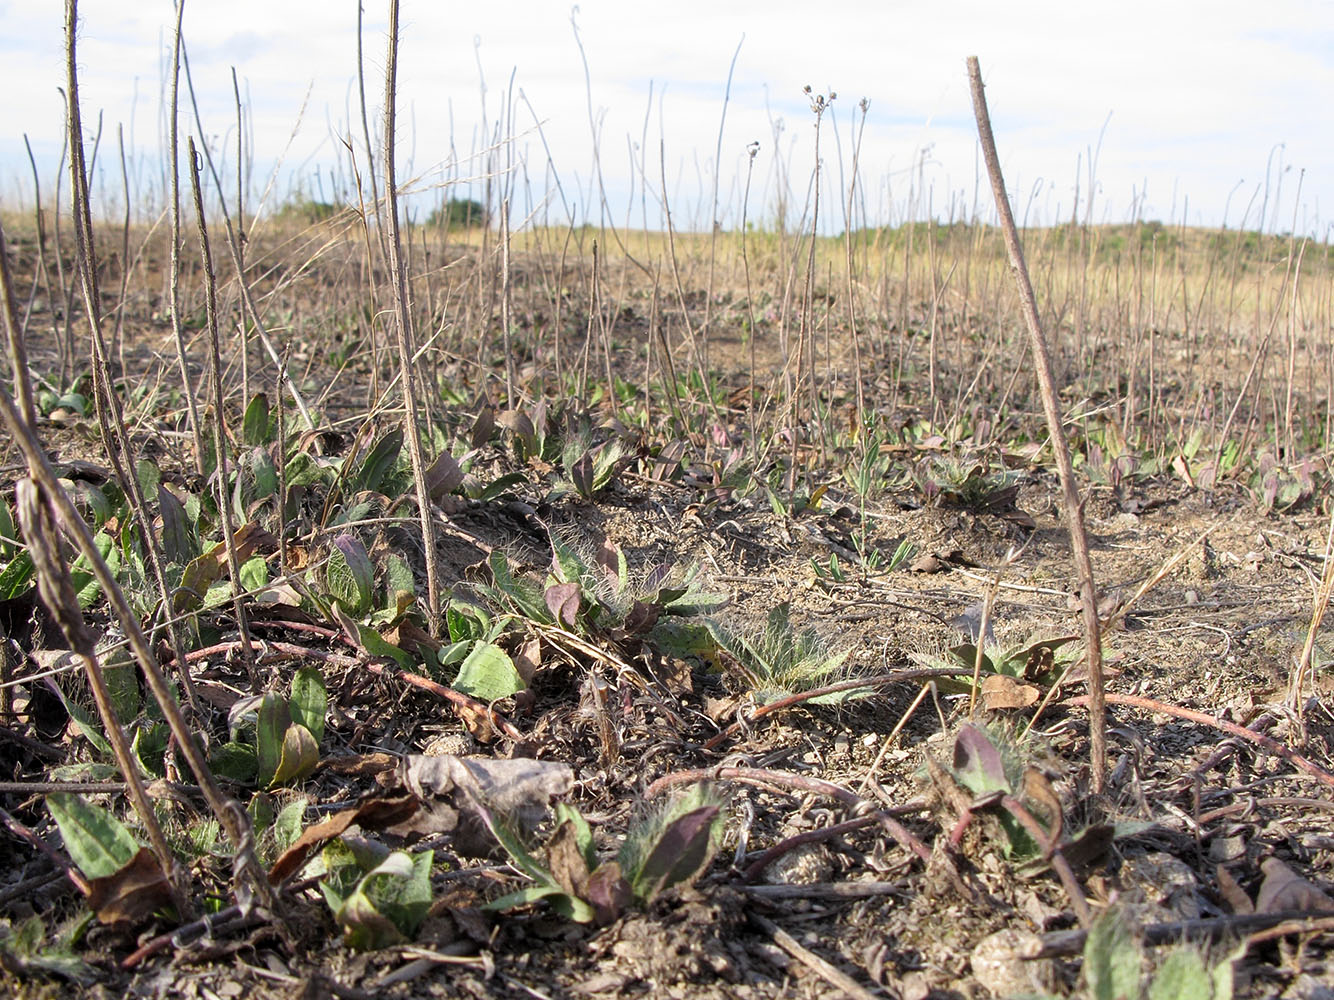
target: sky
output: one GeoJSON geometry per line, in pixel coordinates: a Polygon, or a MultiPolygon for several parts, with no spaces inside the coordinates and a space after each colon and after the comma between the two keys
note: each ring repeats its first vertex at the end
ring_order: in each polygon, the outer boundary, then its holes
{"type": "MultiPolygon", "coordinates": [[[[664,198],[681,229],[772,222],[784,204],[790,226],[808,216],[817,152],[816,116],[803,89],[835,97],[819,124],[821,228],[836,232],[851,224],[896,224],[908,217],[993,218],[969,97],[964,59],[978,55],[1010,197],[1021,223],[1147,220],[1329,236],[1334,219],[1334,6],[1322,0],[1123,0],[1115,4],[893,0],[857,2],[583,0],[578,6],[537,0],[472,3],[402,0],[397,138],[400,182],[414,211],[426,211],[446,197],[484,197],[484,175],[511,198],[511,218],[662,226],[664,198]]],[[[347,135],[364,176],[365,156],[357,99],[357,0],[185,0],[184,33],[205,138],[234,173],[236,136],[233,69],[245,104],[251,202],[275,205],[300,193],[326,201],[356,196],[347,135]]],[[[161,194],[164,90],[174,18],[171,0],[90,0],[79,6],[78,63],[85,130],[105,129],[93,192],[109,214],[119,205],[118,127],[128,150],[133,203],[146,214],[161,194]]],[[[0,0],[0,205],[15,209],[32,198],[27,136],[47,199],[55,183],[62,130],[63,13],[57,0],[0,0]]],[[[363,40],[371,127],[379,143],[388,4],[365,0],[363,40]]],[[[183,99],[182,138],[200,130],[183,99]]]]}

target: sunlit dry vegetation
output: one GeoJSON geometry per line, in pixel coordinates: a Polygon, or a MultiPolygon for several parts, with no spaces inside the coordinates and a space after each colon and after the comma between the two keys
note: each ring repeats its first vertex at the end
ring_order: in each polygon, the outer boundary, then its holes
{"type": "MultiPolygon", "coordinates": [[[[92,985],[167,996],[187,977],[202,989],[434,996],[489,989],[532,995],[814,996],[830,986],[854,995],[1266,996],[1329,976],[1329,739],[1330,444],[1334,423],[1334,261],[1329,244],[1267,227],[1269,190],[1221,230],[1148,219],[1099,223],[1085,204],[1060,225],[1019,225],[1097,572],[1092,658],[1031,343],[998,216],[988,205],[908,188],[886,226],[869,220],[855,154],[805,180],[778,165],[729,204],[675,206],[647,163],[628,218],[575,219],[548,163],[521,161],[504,141],[470,158],[480,177],[412,187],[394,174],[393,45],[380,142],[368,124],[327,178],[297,176],[285,201],[236,187],[233,149],[195,150],[181,114],[179,189],[90,199],[81,161],[2,214],[9,351],[0,525],[0,763],[0,977],[26,997],[92,985]],[[1108,760],[1100,758],[1101,717],[1088,714],[1090,665],[1106,661],[1108,760]]],[[[810,94],[812,125],[839,105],[810,94]]],[[[90,143],[72,114],[70,152],[90,143]]]]}

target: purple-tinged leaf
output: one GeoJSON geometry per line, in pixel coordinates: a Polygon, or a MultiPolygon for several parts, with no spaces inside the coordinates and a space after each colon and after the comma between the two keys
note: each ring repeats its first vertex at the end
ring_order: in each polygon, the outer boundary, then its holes
{"type": "Polygon", "coordinates": [[[634,888],[636,896],[646,904],[666,889],[679,884],[690,884],[700,875],[712,859],[714,846],[713,837],[713,826],[720,809],[713,804],[687,812],[669,824],[662,832],[656,844],[652,847],[635,877],[634,888]]]}
{"type": "Polygon", "coordinates": [[[595,921],[602,927],[615,921],[633,903],[633,892],[630,885],[623,876],[619,863],[613,860],[600,865],[587,879],[585,898],[594,911],[595,921]]]}
{"type": "Polygon", "coordinates": [[[613,584],[619,579],[619,573],[621,558],[621,551],[614,542],[604,539],[594,557],[595,564],[602,569],[604,573],[613,584]]]}
{"type": "Polygon", "coordinates": [[[574,627],[582,603],[579,583],[566,583],[554,584],[545,590],[544,597],[548,609],[558,622],[569,628],[574,627]]]}
{"type": "Polygon", "coordinates": [[[449,452],[445,449],[425,472],[428,494],[434,501],[445,495],[453,492],[464,482],[464,473],[459,464],[449,452]]]}
{"type": "Polygon", "coordinates": [[[661,606],[655,603],[649,603],[639,600],[635,600],[624,621],[624,629],[631,634],[643,634],[649,632],[657,623],[661,610],[661,606]]]}
{"type": "Polygon", "coordinates": [[[489,441],[496,427],[495,412],[493,406],[487,405],[481,409],[470,428],[469,433],[470,444],[473,449],[480,448],[489,441]]]}
{"type": "Polygon", "coordinates": [[[569,467],[568,472],[576,491],[581,496],[587,498],[593,495],[594,466],[591,454],[587,452],[569,467]]]}
{"type": "Polygon", "coordinates": [[[956,737],[953,754],[953,769],[960,782],[979,798],[997,792],[1010,792],[1011,788],[1006,776],[1001,752],[982,729],[972,724],[964,724],[956,737]]]}
{"type": "Polygon", "coordinates": [[[590,874],[587,859],[581,848],[579,830],[572,819],[568,819],[558,825],[547,842],[548,868],[553,878],[569,896],[585,897],[590,874]]]}

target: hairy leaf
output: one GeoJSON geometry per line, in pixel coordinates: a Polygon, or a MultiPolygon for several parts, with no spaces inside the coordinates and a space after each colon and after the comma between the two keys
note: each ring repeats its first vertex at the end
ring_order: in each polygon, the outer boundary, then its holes
{"type": "Polygon", "coordinates": [[[508,654],[498,646],[484,641],[476,644],[464,661],[452,685],[454,689],[488,703],[510,696],[524,689],[523,681],[508,654]]]}
{"type": "Polygon", "coordinates": [[[1122,914],[1114,909],[1105,912],[1094,921],[1085,942],[1083,972],[1091,1000],[1137,1000],[1140,994],[1143,958],[1142,952],[1122,914]]]}
{"type": "Polygon", "coordinates": [[[126,827],[107,811],[72,793],[49,793],[46,800],[48,808],[56,822],[71,858],[83,874],[90,879],[105,878],[113,875],[131,862],[141,847],[126,827]]]}
{"type": "Polygon", "coordinates": [[[326,580],[329,596],[339,602],[353,618],[360,618],[371,608],[374,580],[374,569],[364,545],[357,536],[345,532],[336,538],[325,569],[326,580]]]}
{"type": "Polygon", "coordinates": [[[638,871],[632,874],[634,895],[643,902],[649,902],[664,890],[678,884],[694,882],[712,860],[714,845],[714,824],[720,814],[717,805],[708,805],[690,811],[672,821],[660,834],[656,844],[650,849],[638,871]]]}
{"type": "Polygon", "coordinates": [[[996,792],[1010,793],[1011,789],[1000,751],[983,730],[973,724],[964,724],[956,737],[953,754],[953,769],[957,778],[978,798],[996,792]]]}

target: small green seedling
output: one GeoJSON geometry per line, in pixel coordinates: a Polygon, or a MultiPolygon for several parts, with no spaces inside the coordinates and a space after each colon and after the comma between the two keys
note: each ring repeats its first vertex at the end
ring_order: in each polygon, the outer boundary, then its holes
{"type": "Polygon", "coordinates": [[[323,850],[322,857],[326,873],[319,886],[336,920],[343,929],[345,943],[356,950],[373,950],[411,940],[427,916],[432,903],[430,873],[433,861],[433,850],[412,854],[402,850],[391,851],[379,842],[347,837],[330,842],[323,850]]]}
{"type": "Polygon", "coordinates": [[[256,699],[246,699],[232,708],[231,739],[213,753],[212,764],[220,774],[241,782],[256,782],[265,789],[296,782],[312,773],[319,760],[319,744],[323,736],[328,693],[318,668],[305,666],[293,677],[290,698],[284,698],[275,692],[268,692],[256,699]],[[253,727],[253,738],[248,741],[239,738],[253,727]]]}
{"type": "Polygon", "coordinates": [[[719,846],[722,827],[721,802],[707,786],[697,786],[635,825],[615,858],[599,862],[590,826],[576,809],[562,803],[556,807],[556,828],[547,843],[545,864],[537,859],[505,822],[483,808],[479,814],[516,866],[533,880],[533,885],[493,901],[486,908],[505,911],[546,899],[558,913],[580,923],[610,924],[632,907],[644,907],[672,887],[692,884],[709,865],[719,846]]]}

